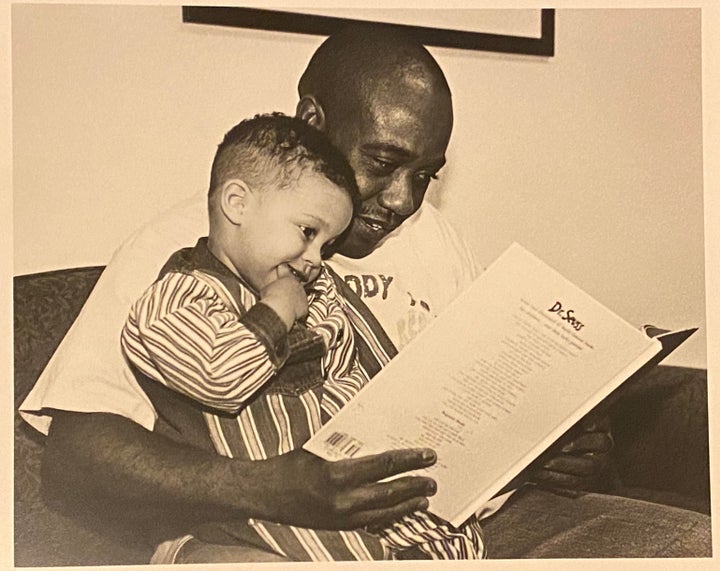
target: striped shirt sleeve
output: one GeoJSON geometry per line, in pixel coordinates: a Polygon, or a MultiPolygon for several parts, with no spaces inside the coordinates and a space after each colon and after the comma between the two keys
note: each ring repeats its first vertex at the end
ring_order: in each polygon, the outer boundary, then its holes
{"type": "Polygon", "coordinates": [[[287,357],[283,352],[286,347],[286,332],[281,320],[273,311],[261,304],[256,304],[241,318],[236,310],[204,280],[197,279],[193,274],[169,273],[150,287],[132,308],[121,336],[121,344],[127,359],[145,375],[207,406],[226,412],[237,413],[247,400],[271,378],[287,357]]]}

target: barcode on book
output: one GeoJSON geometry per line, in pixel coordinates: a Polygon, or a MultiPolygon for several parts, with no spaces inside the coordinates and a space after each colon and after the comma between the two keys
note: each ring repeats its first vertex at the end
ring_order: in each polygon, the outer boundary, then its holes
{"type": "Polygon", "coordinates": [[[339,432],[333,432],[325,441],[330,447],[332,451],[340,454],[343,456],[352,458],[360,451],[363,445],[361,442],[347,434],[339,432]]]}

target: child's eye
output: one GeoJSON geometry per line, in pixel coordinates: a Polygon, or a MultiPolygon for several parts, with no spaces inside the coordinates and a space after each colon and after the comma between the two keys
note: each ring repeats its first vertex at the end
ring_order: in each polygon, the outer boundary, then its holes
{"type": "Polygon", "coordinates": [[[302,225],[298,226],[306,239],[310,240],[314,238],[316,234],[316,230],[313,228],[302,225]]]}

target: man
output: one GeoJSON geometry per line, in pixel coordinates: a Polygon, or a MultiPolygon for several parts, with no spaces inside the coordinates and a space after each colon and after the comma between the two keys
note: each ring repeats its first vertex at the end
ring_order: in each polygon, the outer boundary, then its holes
{"type": "MultiPolygon", "coordinates": [[[[434,463],[434,454],[427,450],[397,451],[330,464],[300,450],[264,461],[244,462],[220,457],[173,442],[172,432],[148,432],[156,426],[155,413],[119,357],[119,335],[129,303],[153,280],[168,255],[206,233],[196,198],[134,235],[114,256],[80,317],[23,406],[27,419],[45,430],[52,415],[42,478],[48,494],[93,511],[111,506],[134,521],[177,522],[155,531],[165,540],[184,533],[191,525],[224,518],[253,517],[307,527],[345,529],[380,524],[427,506],[427,497],[434,492],[434,481],[423,477],[404,477],[381,483],[386,477],[434,463]]],[[[364,205],[330,265],[358,293],[396,347],[401,347],[466,286],[476,274],[471,255],[431,205],[421,205],[429,183],[444,163],[453,120],[450,90],[442,72],[429,52],[409,39],[362,27],[330,37],[314,55],[300,81],[297,115],[329,136],[354,168],[364,205]]],[[[558,531],[552,524],[561,513],[568,529],[576,529],[592,518],[638,513],[643,521],[671,518],[660,505],[648,512],[636,502],[588,496],[576,500],[531,488],[522,490],[493,519],[488,549],[493,555],[493,537],[531,539],[534,544],[508,554],[521,557],[558,531]],[[519,533],[518,520],[533,528],[519,533]],[[532,526],[543,515],[550,524],[532,526]]],[[[611,442],[604,423],[590,424],[533,475],[535,480],[563,487],[584,487],[603,467],[611,442]]],[[[637,533],[636,542],[646,548],[659,540],[647,528],[644,534],[611,524],[611,517],[605,517],[602,534],[607,540],[590,555],[601,556],[620,534],[637,533]]],[[[693,529],[703,528],[699,545],[680,535],[661,538],[669,545],[677,543],[690,552],[669,550],[669,555],[697,555],[698,545],[709,546],[708,521],[693,519],[693,529]]],[[[554,542],[546,556],[575,556],[587,537],[575,534],[554,542]]],[[[243,553],[233,553],[234,560],[266,560],[267,554],[249,546],[243,553]]],[[[384,335],[375,328],[369,335],[369,342],[384,335]]],[[[626,556],[648,555],[648,551],[628,550],[626,556]]],[[[597,528],[587,527],[586,536],[598,536],[597,528]]]]}

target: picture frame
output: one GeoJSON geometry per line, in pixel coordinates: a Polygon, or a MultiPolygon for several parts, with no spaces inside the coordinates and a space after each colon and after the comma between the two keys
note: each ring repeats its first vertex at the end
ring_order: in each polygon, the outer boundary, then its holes
{"type": "Polygon", "coordinates": [[[541,9],[540,14],[540,37],[533,37],[400,24],[331,16],[274,10],[238,7],[196,6],[182,6],[182,19],[184,23],[214,25],[317,35],[329,35],[350,24],[380,26],[393,30],[409,32],[417,36],[423,44],[432,46],[533,56],[554,57],[555,17],[555,9],[541,9]]]}

